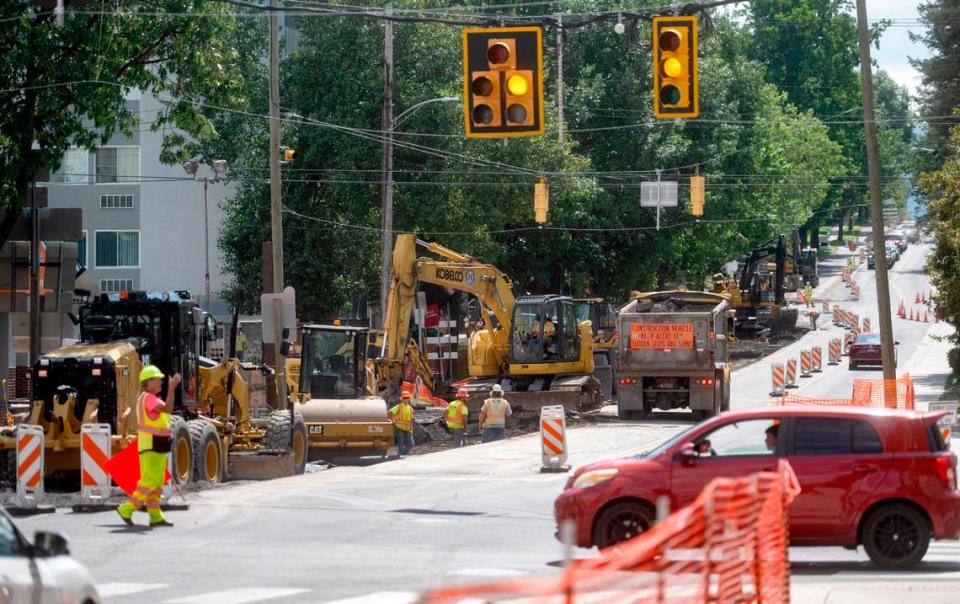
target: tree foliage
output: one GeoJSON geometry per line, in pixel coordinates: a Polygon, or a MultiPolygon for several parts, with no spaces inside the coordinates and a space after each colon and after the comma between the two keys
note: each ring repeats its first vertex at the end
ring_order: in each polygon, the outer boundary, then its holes
{"type": "Polygon", "coordinates": [[[920,181],[928,201],[929,218],[934,228],[935,248],[928,261],[928,267],[937,290],[937,308],[941,317],[954,325],[960,324],[960,127],[954,127],[949,138],[945,162],[938,171],[922,174],[920,181]]]}

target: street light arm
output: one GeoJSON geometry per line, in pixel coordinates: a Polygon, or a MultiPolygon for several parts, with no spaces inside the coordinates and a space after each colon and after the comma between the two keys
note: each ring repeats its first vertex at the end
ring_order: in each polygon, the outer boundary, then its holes
{"type": "Polygon", "coordinates": [[[398,115],[394,120],[392,125],[392,129],[396,129],[405,118],[407,118],[420,108],[428,104],[440,102],[450,102],[459,101],[460,98],[445,96],[422,101],[413,105],[398,115]]]}

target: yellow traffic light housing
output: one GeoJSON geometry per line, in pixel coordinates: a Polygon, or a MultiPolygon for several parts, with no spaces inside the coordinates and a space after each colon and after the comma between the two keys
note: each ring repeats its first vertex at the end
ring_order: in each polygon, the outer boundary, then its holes
{"type": "Polygon", "coordinates": [[[528,136],[542,134],[544,130],[542,67],[542,32],[540,27],[500,27],[496,28],[471,28],[463,31],[465,133],[468,138],[528,136]]]}
{"type": "Polygon", "coordinates": [[[547,219],[547,215],[549,207],[549,194],[546,179],[541,177],[535,185],[534,196],[534,201],[535,221],[539,224],[544,224],[547,219]]]}
{"type": "Polygon", "coordinates": [[[671,17],[654,17],[653,22],[653,57],[654,113],[657,118],[691,118],[699,116],[698,83],[698,43],[697,22],[695,16],[675,16],[671,17]]]}
{"type": "Polygon", "coordinates": [[[285,146],[280,146],[279,150],[280,152],[280,160],[282,164],[289,163],[293,162],[295,158],[296,150],[285,146]]]}
{"type": "Polygon", "coordinates": [[[690,177],[690,190],[691,214],[698,217],[703,215],[705,185],[705,181],[704,177],[698,174],[690,177]]]}

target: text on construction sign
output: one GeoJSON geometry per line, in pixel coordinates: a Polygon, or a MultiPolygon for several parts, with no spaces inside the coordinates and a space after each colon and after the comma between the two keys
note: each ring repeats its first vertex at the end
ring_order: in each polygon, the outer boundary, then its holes
{"type": "Polygon", "coordinates": [[[630,349],[675,349],[694,348],[693,325],[688,323],[670,323],[656,324],[632,323],[630,334],[630,349]]]}

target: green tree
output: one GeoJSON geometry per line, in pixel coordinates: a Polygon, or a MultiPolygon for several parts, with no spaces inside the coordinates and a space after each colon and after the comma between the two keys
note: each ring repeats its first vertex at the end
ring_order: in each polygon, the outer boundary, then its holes
{"type": "Polygon", "coordinates": [[[911,60],[912,64],[921,72],[923,87],[920,98],[921,111],[928,125],[923,143],[924,147],[933,149],[937,154],[921,156],[922,163],[928,168],[933,168],[946,158],[950,150],[947,139],[948,129],[953,122],[953,116],[960,103],[960,87],[957,80],[957,66],[960,61],[960,29],[956,25],[956,17],[960,12],[960,0],[929,0],[918,7],[920,18],[925,27],[916,33],[911,33],[911,39],[922,41],[930,50],[932,54],[929,58],[911,60]]]}
{"type": "Polygon", "coordinates": [[[161,160],[173,162],[186,158],[198,140],[216,135],[207,114],[197,102],[241,108],[245,103],[245,74],[256,69],[262,53],[262,22],[236,18],[230,5],[208,0],[148,0],[123,2],[113,13],[104,2],[70,6],[62,26],[56,25],[51,12],[33,13],[31,0],[8,0],[0,4],[0,110],[0,242],[5,240],[20,213],[29,184],[41,168],[57,169],[68,146],[93,148],[116,132],[130,134],[141,122],[123,101],[127,91],[136,90],[147,92],[166,102],[166,110],[152,120],[151,129],[166,131],[161,160]]]}

